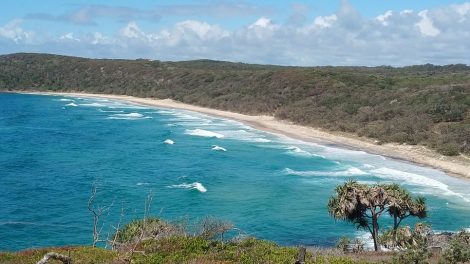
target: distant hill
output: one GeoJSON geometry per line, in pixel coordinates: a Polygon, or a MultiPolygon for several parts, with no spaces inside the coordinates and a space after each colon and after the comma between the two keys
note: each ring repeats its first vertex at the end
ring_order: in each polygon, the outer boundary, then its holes
{"type": "Polygon", "coordinates": [[[265,114],[292,121],[296,123],[330,130],[347,132],[376,139],[381,142],[393,142],[425,145],[447,155],[456,155],[460,152],[470,154],[470,67],[461,64],[443,66],[423,65],[395,68],[386,66],[378,67],[289,67],[266,65],[257,65],[207,60],[171,62],[136,60],[91,59],[43,54],[22,54],[0,55],[0,90],[49,91],[77,91],[93,93],[122,94],[142,97],[169,98],[190,104],[248,114],[265,114]]]}

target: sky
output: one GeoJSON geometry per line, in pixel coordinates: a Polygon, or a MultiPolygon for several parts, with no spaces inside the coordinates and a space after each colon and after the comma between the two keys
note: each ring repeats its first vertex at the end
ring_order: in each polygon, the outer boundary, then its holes
{"type": "Polygon", "coordinates": [[[470,64],[470,1],[434,0],[344,0],[278,1],[274,0],[216,1],[196,1],[180,0],[168,1],[148,0],[134,1],[74,0],[16,0],[1,2],[0,7],[0,54],[23,52],[49,53],[94,58],[111,58],[165,60],[179,61],[183,60],[206,59],[251,63],[305,66],[342,65],[354,65],[371,66],[383,65],[400,66],[430,63],[435,64],[470,64]]]}

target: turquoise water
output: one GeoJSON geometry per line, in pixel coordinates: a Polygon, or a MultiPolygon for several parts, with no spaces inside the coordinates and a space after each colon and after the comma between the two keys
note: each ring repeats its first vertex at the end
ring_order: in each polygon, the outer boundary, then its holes
{"type": "Polygon", "coordinates": [[[231,221],[246,234],[275,241],[284,245],[300,244],[326,246],[333,245],[339,236],[366,236],[349,224],[335,221],[327,214],[326,203],[335,186],[351,178],[367,183],[382,182],[398,182],[416,194],[422,194],[427,197],[430,210],[428,222],[437,230],[454,230],[470,226],[470,182],[451,178],[439,171],[356,151],[307,143],[260,131],[237,122],[208,116],[188,111],[152,108],[112,100],[32,95],[0,94],[0,238],[0,250],[15,250],[34,247],[73,244],[89,244],[91,240],[92,219],[86,207],[93,182],[98,185],[97,203],[104,205],[114,204],[103,220],[103,234],[105,238],[109,226],[118,224],[121,207],[125,208],[125,221],[143,216],[144,202],[150,191],[154,196],[150,213],[171,220],[187,219],[191,222],[209,215],[231,221]]]}

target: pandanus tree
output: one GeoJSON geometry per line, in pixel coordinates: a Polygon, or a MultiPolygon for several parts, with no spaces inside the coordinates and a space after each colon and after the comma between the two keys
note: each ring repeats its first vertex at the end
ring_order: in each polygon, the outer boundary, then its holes
{"type": "Polygon", "coordinates": [[[394,221],[393,230],[396,231],[403,220],[411,216],[416,217],[422,219],[427,217],[427,209],[424,196],[419,196],[414,199],[408,191],[397,184],[390,184],[385,186],[386,190],[392,198],[388,210],[388,212],[394,221]]]}
{"type": "Polygon", "coordinates": [[[355,224],[358,229],[361,228],[370,232],[374,243],[374,248],[377,252],[380,249],[379,244],[379,219],[386,211],[394,218],[394,231],[398,227],[402,220],[410,216],[426,217],[426,208],[424,198],[420,197],[414,199],[406,190],[395,184],[379,184],[371,185],[361,184],[356,181],[348,181],[342,185],[336,186],[335,193],[328,202],[328,208],[330,215],[336,219],[350,222],[355,224]]]}

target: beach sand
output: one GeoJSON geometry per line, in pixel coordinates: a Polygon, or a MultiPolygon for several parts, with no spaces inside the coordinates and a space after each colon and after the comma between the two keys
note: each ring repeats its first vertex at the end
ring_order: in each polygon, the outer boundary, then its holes
{"type": "Polygon", "coordinates": [[[28,94],[61,95],[83,97],[90,97],[123,100],[134,103],[150,106],[188,110],[215,116],[236,120],[258,129],[287,136],[299,140],[327,145],[335,145],[340,147],[365,151],[370,153],[431,167],[444,171],[451,176],[468,179],[470,180],[470,158],[463,155],[452,157],[444,156],[423,146],[415,146],[390,143],[378,145],[375,140],[344,133],[326,131],[321,129],[293,124],[287,121],[277,119],[272,116],[254,116],[185,104],[168,99],[162,99],[140,98],[131,96],[102,94],[74,93],[38,92],[28,94]]]}

